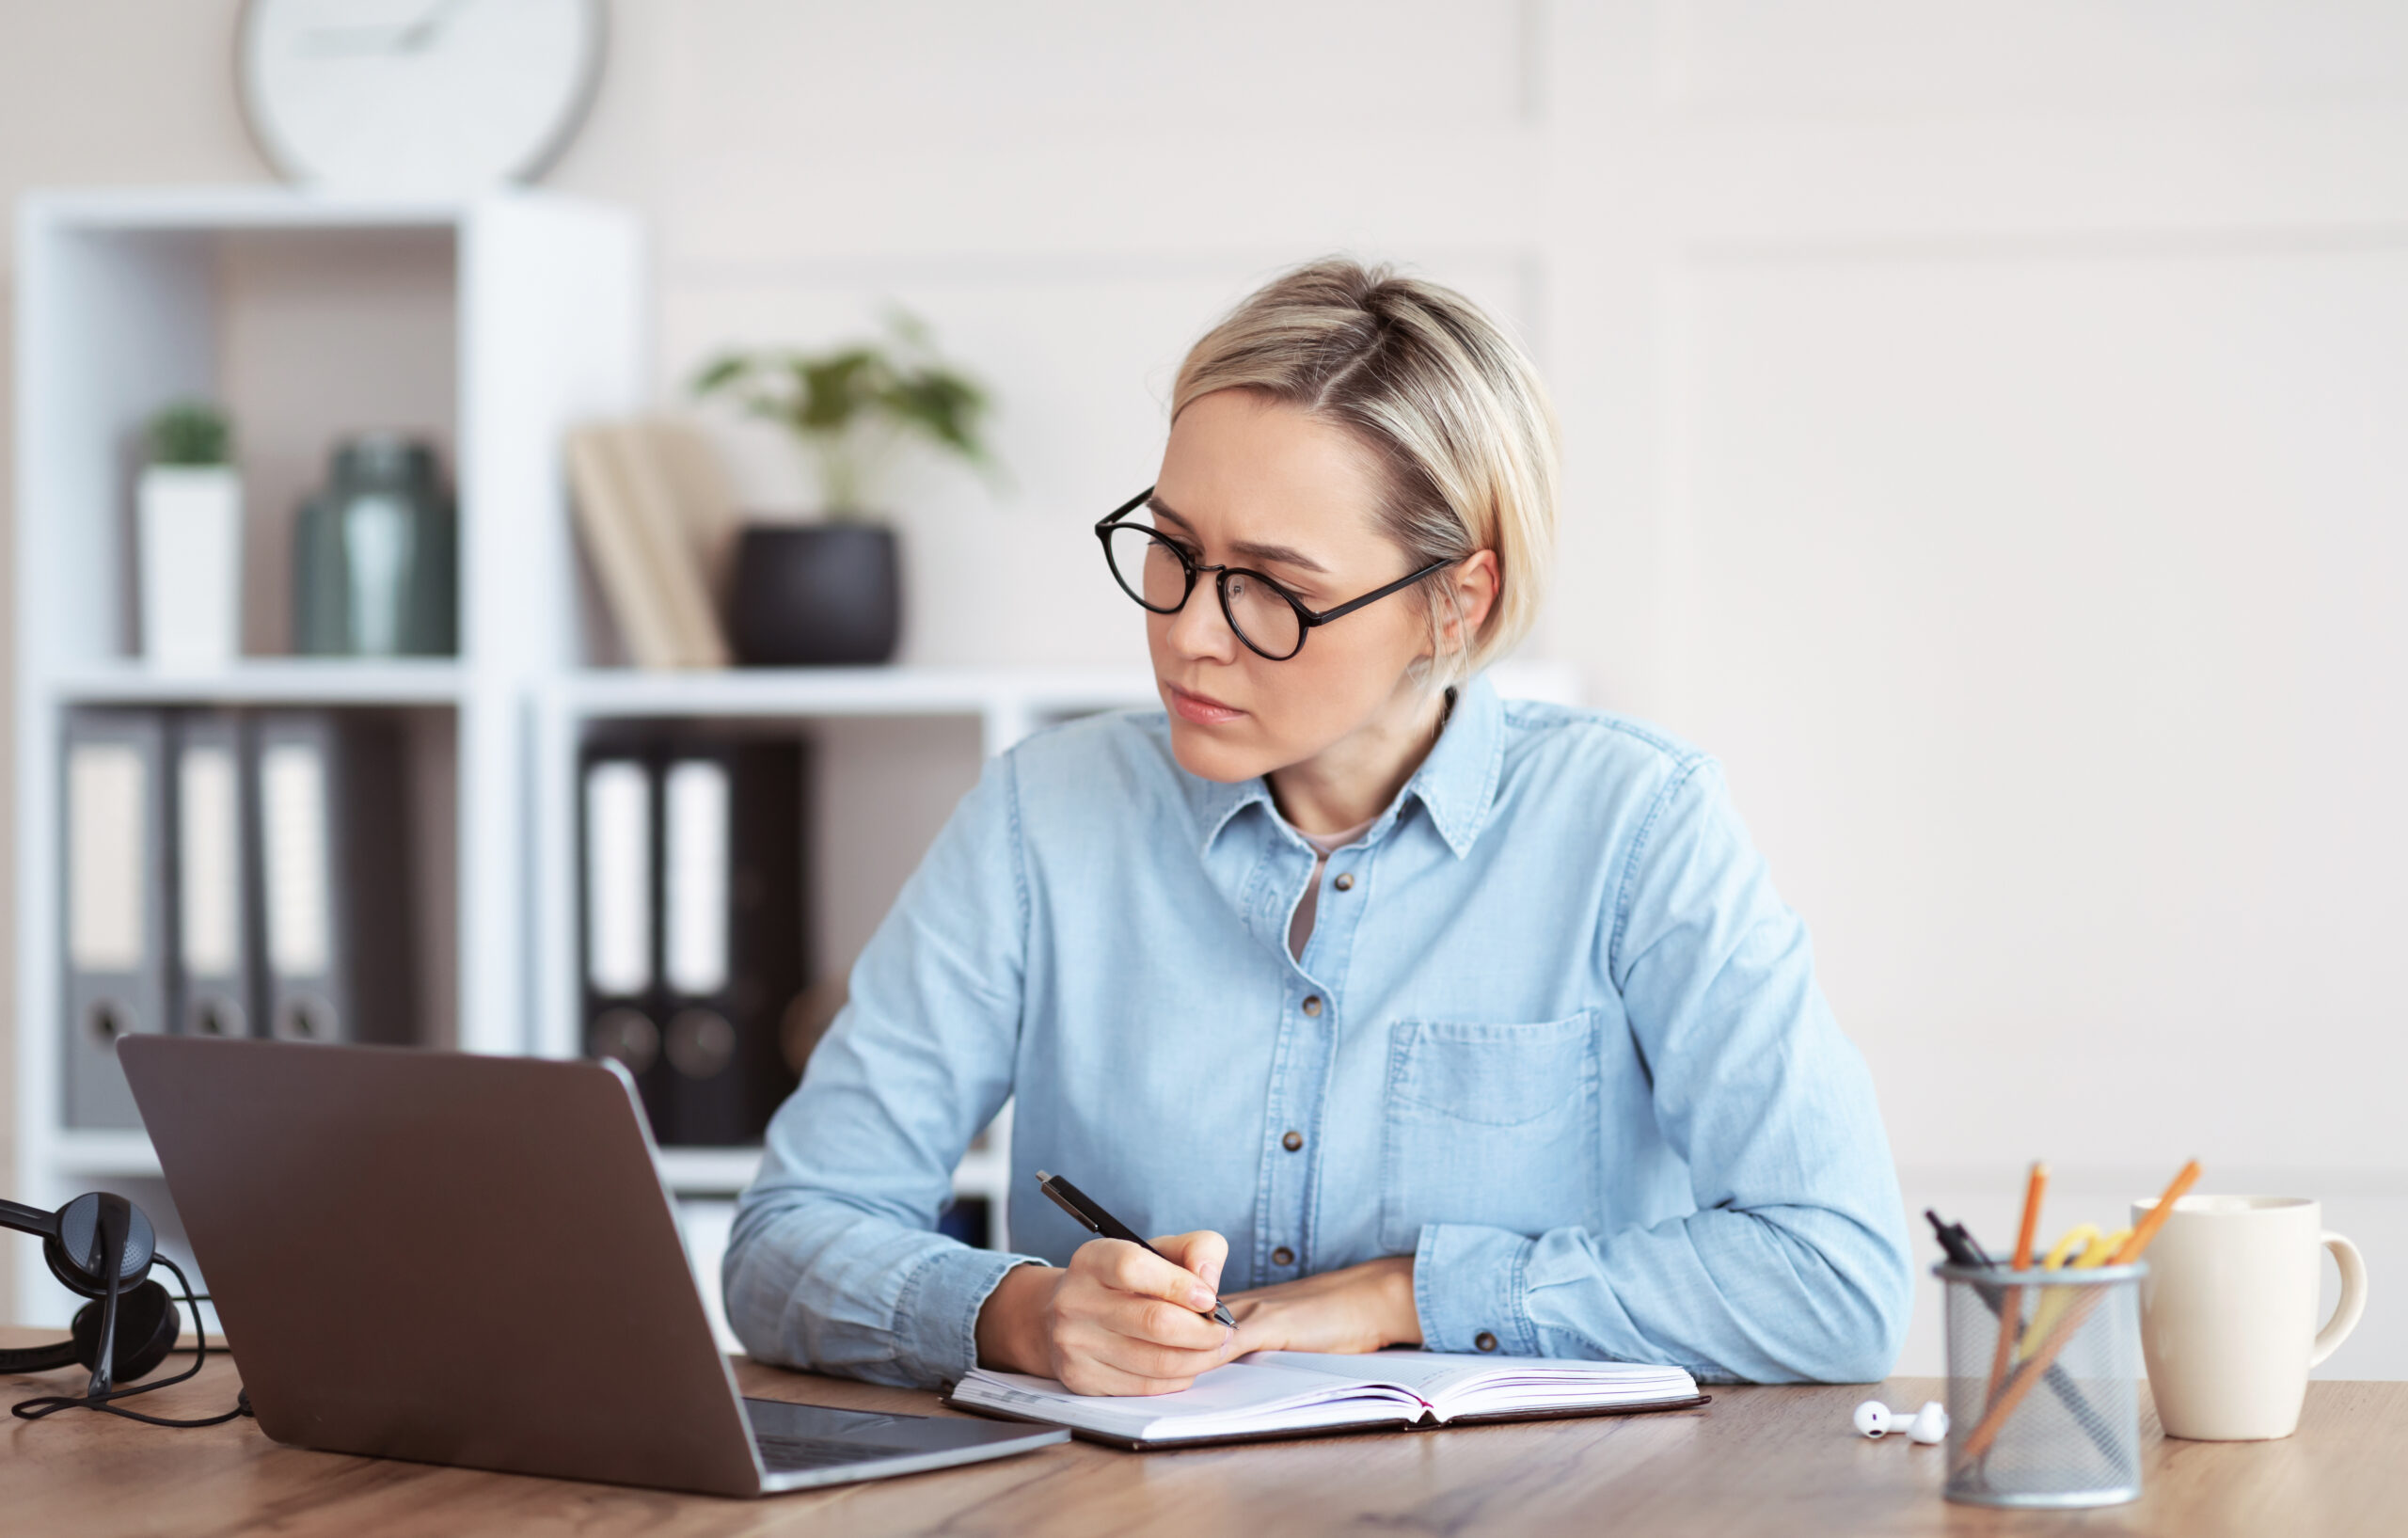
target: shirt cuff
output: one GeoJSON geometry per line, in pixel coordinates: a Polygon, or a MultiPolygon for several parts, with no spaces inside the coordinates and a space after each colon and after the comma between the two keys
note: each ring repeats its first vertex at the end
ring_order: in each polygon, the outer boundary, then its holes
{"type": "Polygon", "coordinates": [[[915,1381],[930,1385],[958,1383],[977,1362],[976,1322],[983,1305],[1008,1271],[1022,1264],[1048,1264],[1038,1257],[948,1245],[932,1253],[911,1275],[904,1286],[895,1311],[902,1367],[915,1381]]]}
{"type": "Polygon", "coordinates": [[[1415,1294],[1425,1350],[1527,1356],[1540,1355],[1539,1337],[1527,1310],[1527,1268],[1535,1242],[1518,1233],[1479,1226],[1430,1224],[1421,1229],[1415,1260],[1415,1294]]]}

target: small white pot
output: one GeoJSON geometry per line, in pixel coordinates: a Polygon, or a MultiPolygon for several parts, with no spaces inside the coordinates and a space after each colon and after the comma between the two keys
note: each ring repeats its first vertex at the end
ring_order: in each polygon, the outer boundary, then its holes
{"type": "Polygon", "coordinates": [[[141,644],[145,659],[153,666],[181,672],[229,667],[240,654],[243,520],[240,475],[230,467],[152,466],[142,471],[138,488],[138,557],[141,644]]]}

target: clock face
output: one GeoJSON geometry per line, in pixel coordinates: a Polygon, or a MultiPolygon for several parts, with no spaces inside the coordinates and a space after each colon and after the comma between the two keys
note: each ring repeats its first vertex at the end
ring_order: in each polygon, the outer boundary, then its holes
{"type": "Polygon", "coordinates": [[[245,107],[261,147],[283,172],[299,181],[349,190],[440,195],[468,192],[539,173],[562,151],[582,117],[599,76],[604,33],[599,0],[250,0],[243,19],[238,57],[245,107]]]}

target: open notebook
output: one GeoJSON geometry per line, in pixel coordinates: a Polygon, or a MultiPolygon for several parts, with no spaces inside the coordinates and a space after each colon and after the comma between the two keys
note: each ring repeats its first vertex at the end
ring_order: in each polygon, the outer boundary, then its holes
{"type": "Polygon", "coordinates": [[[1707,1403],[1689,1373],[1676,1368],[1621,1363],[1493,1356],[1396,1350],[1363,1356],[1259,1351],[1206,1374],[1188,1389],[1160,1396],[1080,1396],[1052,1379],[977,1369],[961,1379],[945,1402],[958,1409],[1066,1426],[1085,1438],[1139,1450],[1327,1433],[1685,1408],[1707,1403]]]}

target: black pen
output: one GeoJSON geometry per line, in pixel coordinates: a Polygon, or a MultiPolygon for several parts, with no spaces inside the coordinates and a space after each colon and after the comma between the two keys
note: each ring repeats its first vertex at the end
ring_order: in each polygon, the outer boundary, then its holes
{"type": "Polygon", "coordinates": [[[1997,1265],[1971,1236],[1962,1224],[1944,1224],[1936,1213],[1926,1208],[1925,1215],[1934,1229],[1942,1246],[1952,1262],[1960,1266],[1991,1267],[1997,1265]]]}
{"type": "MultiPolygon", "coordinates": [[[[1128,1241],[1163,1259],[1161,1252],[1112,1215],[1066,1179],[1041,1170],[1036,1172],[1039,1189],[1084,1228],[1105,1238],[1128,1241]]],[[[1236,1322],[1225,1304],[1216,1300],[1209,1316],[1234,1329],[1236,1322]]]]}
{"type": "MultiPolygon", "coordinates": [[[[2099,1411],[2067,1374],[2062,1363],[2052,1363],[2044,1379],[2113,1467],[2119,1467],[2126,1454],[2120,1451],[2115,1432],[2103,1420],[2099,1411]]],[[[1961,1223],[1945,1224],[1935,1212],[1926,1208],[1925,1213],[1951,1262],[1961,1267],[1997,1269],[1997,1262],[1990,1259],[1961,1223]]],[[[1974,1293],[1999,1323],[2001,1330],[2012,1327],[2004,1318],[2004,1292],[1998,1286],[1975,1283],[1974,1293]]]]}

